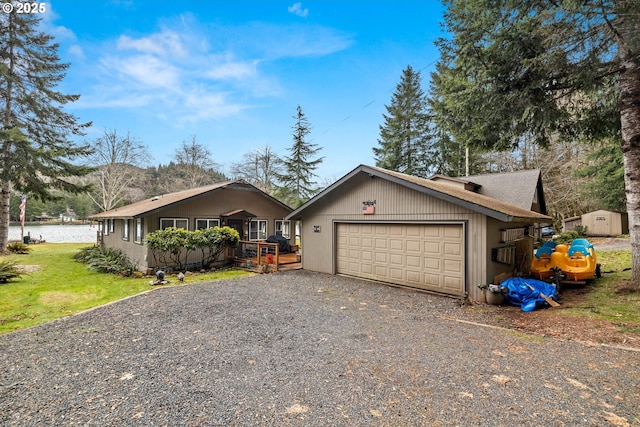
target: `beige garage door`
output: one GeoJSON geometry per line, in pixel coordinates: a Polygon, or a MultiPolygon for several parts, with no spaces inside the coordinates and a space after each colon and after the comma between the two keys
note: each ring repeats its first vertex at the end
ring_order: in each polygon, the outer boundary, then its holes
{"type": "Polygon", "coordinates": [[[338,223],[337,228],[337,273],[460,296],[464,296],[464,236],[462,224],[374,224],[338,223]]]}

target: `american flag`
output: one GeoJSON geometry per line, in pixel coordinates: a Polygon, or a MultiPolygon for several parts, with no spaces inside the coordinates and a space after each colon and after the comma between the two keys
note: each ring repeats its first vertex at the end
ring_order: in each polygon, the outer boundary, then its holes
{"type": "Polygon", "coordinates": [[[25,214],[26,206],[26,201],[27,197],[24,193],[21,198],[21,203],[19,207],[20,209],[20,219],[22,227],[24,227],[25,214]]]}
{"type": "Polygon", "coordinates": [[[371,215],[375,214],[375,206],[366,204],[368,205],[363,205],[362,210],[362,214],[367,215],[371,215]]]}

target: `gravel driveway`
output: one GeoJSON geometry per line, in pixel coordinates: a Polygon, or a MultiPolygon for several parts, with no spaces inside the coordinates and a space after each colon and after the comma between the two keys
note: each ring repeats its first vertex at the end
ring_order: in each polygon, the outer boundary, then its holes
{"type": "Polygon", "coordinates": [[[173,426],[257,425],[328,426],[391,425],[464,426],[640,426],[640,353],[531,336],[454,320],[462,313],[455,300],[342,277],[299,271],[295,271],[206,284],[164,288],[31,329],[0,337],[0,425],[173,426]]]}

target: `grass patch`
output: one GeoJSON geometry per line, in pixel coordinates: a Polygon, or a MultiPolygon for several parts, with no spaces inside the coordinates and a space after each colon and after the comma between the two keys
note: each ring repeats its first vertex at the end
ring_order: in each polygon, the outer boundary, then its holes
{"type": "MultiPolygon", "coordinates": [[[[16,263],[23,272],[22,276],[0,286],[0,335],[36,325],[147,291],[154,288],[149,285],[150,277],[134,278],[124,277],[92,271],[84,264],[75,261],[73,256],[88,245],[80,243],[51,243],[30,246],[32,250],[27,254],[4,256],[0,259],[16,263]]],[[[183,283],[168,275],[171,285],[181,286],[186,284],[216,281],[251,275],[243,270],[225,269],[211,273],[187,275],[183,283]]]]}
{"type": "Polygon", "coordinates": [[[634,330],[639,330],[640,318],[640,288],[631,285],[631,250],[616,250],[614,251],[601,251],[597,252],[598,261],[601,265],[604,277],[591,281],[587,286],[588,293],[586,296],[585,301],[575,308],[567,309],[564,313],[580,316],[585,316],[612,321],[623,329],[634,330]]]}

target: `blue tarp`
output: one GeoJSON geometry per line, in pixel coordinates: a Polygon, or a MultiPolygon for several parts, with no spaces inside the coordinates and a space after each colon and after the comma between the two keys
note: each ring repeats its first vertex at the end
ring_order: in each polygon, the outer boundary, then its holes
{"type": "Polygon", "coordinates": [[[540,296],[540,292],[557,301],[556,287],[549,283],[533,279],[527,279],[516,277],[504,280],[499,286],[508,288],[509,292],[505,295],[505,299],[508,303],[516,306],[520,306],[523,311],[528,312],[535,310],[537,308],[541,308],[548,305],[544,298],[540,296]],[[533,291],[528,285],[533,286],[533,291]]]}

